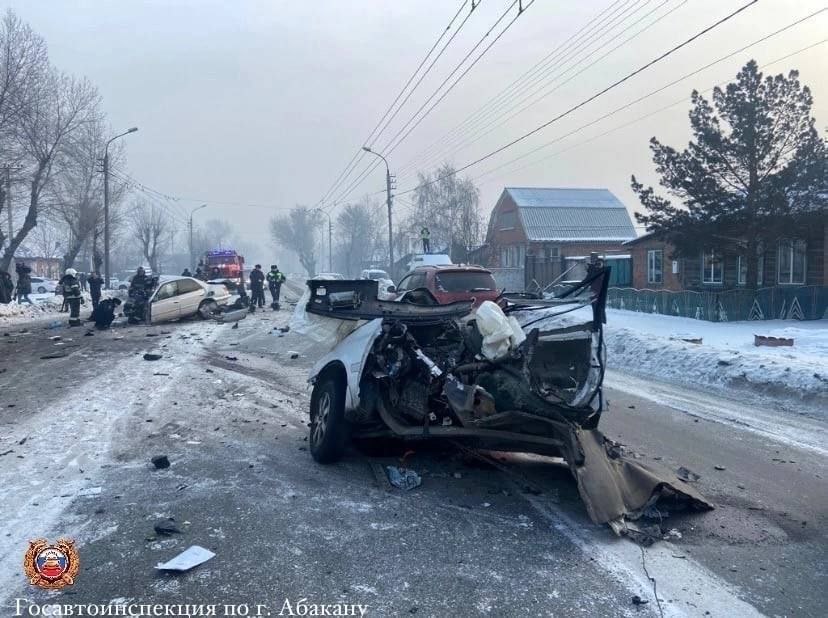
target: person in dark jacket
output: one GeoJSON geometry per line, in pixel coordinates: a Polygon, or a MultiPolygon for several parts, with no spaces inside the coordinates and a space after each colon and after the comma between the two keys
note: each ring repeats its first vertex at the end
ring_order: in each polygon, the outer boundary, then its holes
{"type": "Polygon", "coordinates": [[[281,286],[285,281],[286,279],[283,273],[279,270],[277,265],[272,265],[266,277],[270,293],[271,293],[272,299],[271,307],[275,310],[279,309],[280,292],[281,286]]]}
{"type": "Polygon", "coordinates": [[[87,280],[92,301],[93,311],[98,305],[100,301],[103,282],[101,275],[96,270],[90,274],[87,280]]]}
{"type": "Polygon", "coordinates": [[[33,304],[28,295],[32,293],[31,280],[31,267],[30,267],[23,263],[16,263],[16,270],[18,277],[17,285],[15,295],[16,300],[19,304],[25,301],[30,304],[33,304]]]}
{"type": "Polygon", "coordinates": [[[81,326],[80,315],[80,307],[82,300],[81,286],[75,269],[69,267],[60,281],[63,292],[64,299],[69,307],[70,313],[69,326],[81,326]]]}
{"type": "Polygon", "coordinates": [[[191,272],[190,273],[189,268],[185,268],[181,275],[182,276],[187,277],[191,277],[193,276],[191,272]]]}
{"type": "Polygon", "coordinates": [[[221,279],[221,272],[218,267],[213,267],[211,271],[210,270],[209,280],[214,280],[221,279]]]}
{"type": "Polygon", "coordinates": [[[130,282],[130,286],[128,292],[131,297],[135,291],[145,291],[147,283],[147,279],[145,271],[142,267],[138,267],[135,274],[132,278],[130,282]]]}
{"type": "Polygon", "coordinates": [[[12,299],[14,288],[14,284],[11,275],[6,271],[0,271],[0,303],[5,304],[9,304],[12,299]]]}
{"type": "Polygon", "coordinates": [[[84,272],[80,272],[78,276],[79,282],[81,286],[81,290],[84,292],[88,291],[87,290],[87,286],[88,274],[84,272]]]}
{"type": "Polygon", "coordinates": [[[249,277],[251,292],[251,297],[250,302],[251,312],[255,310],[255,306],[261,308],[265,306],[264,285],[265,277],[260,264],[256,264],[249,277]]]}
{"type": "Polygon", "coordinates": [[[96,328],[103,330],[109,328],[114,320],[116,308],[122,304],[119,298],[107,298],[97,304],[94,309],[89,319],[94,321],[96,328]]]}

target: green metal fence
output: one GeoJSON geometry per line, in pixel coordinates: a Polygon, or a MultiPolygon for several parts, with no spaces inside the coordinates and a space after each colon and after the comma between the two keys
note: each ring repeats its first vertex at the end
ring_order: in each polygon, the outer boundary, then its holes
{"type": "Polygon", "coordinates": [[[820,286],[783,287],[777,286],[754,290],[744,289],[692,291],[674,291],[610,287],[608,294],[608,307],[650,313],[679,316],[711,321],[732,321],[778,319],[793,319],[808,320],[828,318],[828,287],[820,286]]]}

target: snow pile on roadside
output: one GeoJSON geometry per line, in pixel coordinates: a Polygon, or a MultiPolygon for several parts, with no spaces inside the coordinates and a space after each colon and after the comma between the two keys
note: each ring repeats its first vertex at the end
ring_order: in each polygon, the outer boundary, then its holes
{"type": "Polygon", "coordinates": [[[804,321],[786,320],[713,323],[687,318],[609,309],[606,337],[610,368],[688,385],[747,389],[798,400],[827,408],[828,398],[828,320],[804,321]],[[754,334],[794,339],[794,347],[754,347],[754,334]],[[685,339],[702,339],[702,344],[690,343],[685,339]]]}
{"type": "Polygon", "coordinates": [[[0,304],[0,324],[5,324],[18,321],[25,321],[35,319],[42,316],[47,313],[53,313],[58,311],[62,303],[62,297],[47,292],[47,294],[31,294],[30,297],[32,304],[26,303],[21,304],[14,301],[8,304],[0,304]]]}

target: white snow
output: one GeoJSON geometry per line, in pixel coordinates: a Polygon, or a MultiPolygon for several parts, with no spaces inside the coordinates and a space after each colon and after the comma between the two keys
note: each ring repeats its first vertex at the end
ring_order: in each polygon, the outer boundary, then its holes
{"type": "Polygon", "coordinates": [[[737,322],[709,322],[687,318],[608,309],[606,335],[609,368],[687,385],[722,387],[738,387],[821,405],[828,401],[828,320],[805,321],[787,320],[737,322]],[[754,334],[795,339],[793,347],[755,347],[754,334]],[[702,344],[690,343],[681,339],[701,338],[702,344]]]}

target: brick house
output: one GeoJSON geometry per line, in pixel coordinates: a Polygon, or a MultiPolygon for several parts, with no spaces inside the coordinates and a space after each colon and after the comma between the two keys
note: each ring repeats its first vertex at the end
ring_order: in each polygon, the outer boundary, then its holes
{"type": "MultiPolygon", "coordinates": [[[[524,279],[527,286],[533,281],[542,287],[563,274],[569,266],[595,251],[608,256],[627,253],[624,243],[637,237],[632,220],[624,204],[607,189],[593,188],[545,188],[505,187],[490,216],[486,241],[486,262],[488,266],[501,269],[525,268],[524,279]]],[[[631,284],[628,265],[622,265],[623,260],[617,260],[619,268],[613,270],[614,285],[631,284]]]]}
{"type": "MultiPolygon", "coordinates": [[[[647,234],[624,243],[624,248],[632,260],[632,288],[675,291],[688,290],[718,290],[737,289],[746,285],[746,264],[739,252],[738,244],[734,242],[730,247],[719,250],[699,250],[699,255],[675,258],[673,246],[652,234],[647,234]]],[[[783,241],[776,246],[765,251],[759,262],[758,287],[789,286],[828,286],[828,223],[811,229],[807,237],[783,241]]]]}

